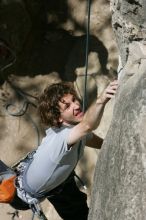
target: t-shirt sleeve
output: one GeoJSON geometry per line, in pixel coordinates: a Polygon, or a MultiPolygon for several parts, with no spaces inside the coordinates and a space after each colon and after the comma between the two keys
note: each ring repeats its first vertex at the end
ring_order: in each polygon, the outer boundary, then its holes
{"type": "Polygon", "coordinates": [[[51,160],[56,162],[57,164],[59,159],[60,161],[60,156],[61,158],[63,154],[67,151],[68,151],[68,146],[67,142],[69,134],[71,130],[71,128],[66,128],[57,133],[57,131],[55,135],[54,133],[54,137],[51,140],[50,142],[53,142],[48,144],[53,145],[53,148],[56,150],[52,150],[50,153],[50,156],[49,156],[51,160]]]}

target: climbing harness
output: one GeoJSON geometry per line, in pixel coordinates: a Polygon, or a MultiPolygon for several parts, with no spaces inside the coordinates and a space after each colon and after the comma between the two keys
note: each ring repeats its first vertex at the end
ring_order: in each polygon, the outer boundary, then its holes
{"type": "MultiPolygon", "coordinates": [[[[31,198],[31,196],[27,197],[26,192],[25,193],[25,198],[27,198],[26,201],[23,197],[22,200],[22,202],[20,199],[22,197],[18,197],[19,195],[19,191],[23,190],[21,188],[21,187],[17,189],[17,183],[19,176],[19,167],[17,168],[18,170],[13,169],[9,167],[3,162],[0,159],[0,203],[8,203],[18,210],[24,210],[31,209],[33,213],[33,219],[35,215],[41,220],[47,220],[46,216],[44,214],[40,205],[40,200],[39,200],[36,198],[31,198]],[[15,199],[18,203],[19,200],[21,201],[19,208],[18,205],[15,206],[15,199]]],[[[12,213],[11,212],[13,220],[16,215],[14,214],[16,213],[12,213]]],[[[24,163],[27,158],[28,161],[29,155],[26,159],[24,159],[24,162],[21,162],[20,165],[21,167],[21,163],[24,163]]],[[[17,210],[17,214],[18,216],[18,212],[17,210]]]]}

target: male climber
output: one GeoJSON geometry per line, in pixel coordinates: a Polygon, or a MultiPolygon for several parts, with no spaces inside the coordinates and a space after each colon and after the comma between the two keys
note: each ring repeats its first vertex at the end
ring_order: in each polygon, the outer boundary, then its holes
{"type": "Polygon", "coordinates": [[[89,108],[85,113],[83,113],[80,101],[72,85],[64,82],[53,84],[45,89],[39,100],[39,110],[42,121],[47,127],[46,134],[29,164],[23,173],[22,184],[25,192],[37,198],[46,197],[53,205],[62,219],[67,220],[86,220],[88,215],[88,209],[86,199],[87,199],[86,194],[80,191],[76,185],[74,178],[74,170],[79,160],[83,153],[85,145],[91,147],[100,149],[103,140],[91,132],[98,127],[106,104],[115,95],[118,85],[117,80],[111,82],[105,90],[89,108]]]}

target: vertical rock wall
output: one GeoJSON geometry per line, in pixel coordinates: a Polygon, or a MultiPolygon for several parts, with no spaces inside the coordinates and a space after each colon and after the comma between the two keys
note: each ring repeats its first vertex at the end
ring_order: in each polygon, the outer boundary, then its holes
{"type": "Polygon", "coordinates": [[[128,1],[111,1],[111,7],[113,15],[113,27],[115,31],[119,48],[122,63],[121,61],[119,80],[119,87],[115,102],[113,117],[109,130],[106,137],[96,165],[90,211],[88,220],[145,220],[146,218],[146,159],[146,48],[144,36],[145,36],[145,18],[144,13],[145,2],[139,1],[128,1]]]}
{"type": "Polygon", "coordinates": [[[145,26],[145,0],[111,0],[111,5],[112,19],[113,29],[115,33],[118,45],[120,52],[120,57],[121,55],[123,65],[125,64],[128,54],[128,49],[129,43],[130,43],[135,40],[138,41],[144,38],[145,26]]]}

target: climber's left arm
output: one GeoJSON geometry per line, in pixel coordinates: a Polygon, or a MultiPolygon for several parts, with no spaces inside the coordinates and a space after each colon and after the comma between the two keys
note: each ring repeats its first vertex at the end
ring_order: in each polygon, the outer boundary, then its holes
{"type": "Polygon", "coordinates": [[[103,141],[103,139],[95,134],[93,132],[92,134],[92,138],[87,140],[86,142],[86,146],[93,148],[100,149],[102,145],[103,141]]]}

